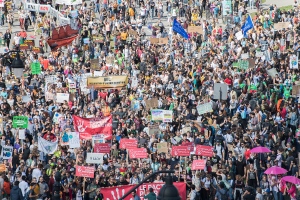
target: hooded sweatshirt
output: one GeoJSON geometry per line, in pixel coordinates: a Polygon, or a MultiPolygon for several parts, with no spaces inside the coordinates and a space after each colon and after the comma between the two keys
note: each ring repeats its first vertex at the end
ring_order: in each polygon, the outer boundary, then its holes
{"type": "Polygon", "coordinates": [[[22,193],[21,189],[17,186],[14,185],[11,190],[10,194],[10,198],[14,200],[22,200],[24,199],[22,193]]]}

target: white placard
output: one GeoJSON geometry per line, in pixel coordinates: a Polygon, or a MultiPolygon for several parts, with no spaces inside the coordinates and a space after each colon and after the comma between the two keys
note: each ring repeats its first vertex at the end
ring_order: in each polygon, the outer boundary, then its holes
{"type": "Polygon", "coordinates": [[[68,133],[69,137],[69,147],[72,148],[79,148],[80,146],[80,142],[79,133],[77,132],[70,132],[68,133]]]}
{"type": "Polygon", "coordinates": [[[56,96],[56,102],[59,103],[64,103],[64,101],[67,101],[68,103],[69,99],[69,94],[67,93],[57,93],[56,96]]]}
{"type": "Polygon", "coordinates": [[[20,129],[19,132],[19,139],[21,140],[25,140],[26,136],[25,135],[25,129],[20,129]]]}
{"type": "Polygon", "coordinates": [[[263,57],[264,56],[264,52],[260,51],[256,51],[255,57],[263,57]]]}
{"type": "Polygon", "coordinates": [[[86,162],[86,163],[99,164],[103,163],[103,158],[104,154],[102,153],[87,153],[86,162]]]}
{"type": "Polygon", "coordinates": [[[241,59],[248,59],[249,58],[249,54],[247,53],[243,53],[245,54],[241,54],[241,59]]]}
{"type": "Polygon", "coordinates": [[[32,101],[32,100],[30,95],[25,95],[27,96],[22,96],[22,102],[27,103],[31,101],[32,101]]]}
{"type": "Polygon", "coordinates": [[[240,31],[235,34],[235,35],[238,40],[241,40],[243,38],[243,34],[242,31],[240,31]]]}

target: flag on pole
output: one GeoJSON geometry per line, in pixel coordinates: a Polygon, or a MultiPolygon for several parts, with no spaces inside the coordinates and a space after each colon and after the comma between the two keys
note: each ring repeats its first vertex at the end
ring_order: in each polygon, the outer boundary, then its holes
{"type": "Polygon", "coordinates": [[[54,141],[56,142],[48,141],[46,140],[41,137],[38,137],[38,150],[43,152],[47,154],[52,154],[57,150],[58,144],[58,140],[54,141]]]}
{"type": "Polygon", "coordinates": [[[245,38],[247,36],[247,32],[253,28],[254,28],[254,25],[252,19],[250,15],[249,14],[245,22],[241,28],[241,29],[243,33],[245,38]]]}
{"type": "Polygon", "coordinates": [[[188,39],[188,34],[181,25],[175,18],[173,22],[173,28],[172,26],[173,31],[174,31],[179,34],[186,39],[188,39]]]}

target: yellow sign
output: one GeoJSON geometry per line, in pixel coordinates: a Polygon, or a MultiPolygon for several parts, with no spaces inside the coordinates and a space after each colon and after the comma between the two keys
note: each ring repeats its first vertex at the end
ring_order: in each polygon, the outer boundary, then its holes
{"type": "Polygon", "coordinates": [[[87,80],[87,87],[92,88],[90,87],[104,89],[116,88],[120,88],[126,86],[128,83],[128,77],[126,76],[103,76],[99,77],[88,77],[87,80]]]}

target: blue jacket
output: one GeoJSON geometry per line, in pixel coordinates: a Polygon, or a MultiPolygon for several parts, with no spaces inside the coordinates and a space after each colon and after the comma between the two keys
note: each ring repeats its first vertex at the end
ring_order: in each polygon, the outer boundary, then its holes
{"type": "Polygon", "coordinates": [[[10,193],[10,198],[13,200],[23,200],[24,198],[22,194],[22,193],[21,189],[17,186],[13,186],[10,193]]]}

